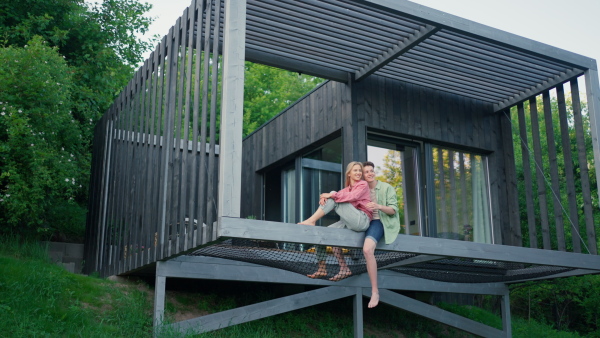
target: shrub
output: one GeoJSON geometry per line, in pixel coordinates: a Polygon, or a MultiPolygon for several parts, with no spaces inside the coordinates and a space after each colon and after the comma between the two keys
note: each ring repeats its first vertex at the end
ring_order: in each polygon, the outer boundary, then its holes
{"type": "Polygon", "coordinates": [[[40,37],[35,37],[23,48],[11,47],[0,49],[0,125],[0,233],[47,234],[60,230],[61,222],[52,217],[52,208],[58,205],[75,205],[77,196],[86,196],[87,176],[81,169],[89,167],[84,163],[89,160],[83,151],[80,125],[73,117],[70,110],[71,104],[70,98],[72,83],[70,69],[55,48],[48,47],[40,37]]]}

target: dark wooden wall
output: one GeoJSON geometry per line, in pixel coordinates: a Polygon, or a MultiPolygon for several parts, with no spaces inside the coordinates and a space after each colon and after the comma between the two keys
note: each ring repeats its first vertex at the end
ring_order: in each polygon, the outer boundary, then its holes
{"type": "Polygon", "coordinates": [[[308,146],[342,129],[344,117],[350,115],[350,96],[349,87],[342,83],[330,81],[325,83],[271,120],[246,138],[243,140],[242,193],[241,217],[252,215],[261,215],[261,207],[262,177],[260,172],[273,165],[284,161],[308,146]]]}
{"type": "Polygon", "coordinates": [[[360,82],[348,84],[328,82],[311,93],[245,139],[243,160],[244,168],[242,191],[242,217],[250,215],[261,215],[261,199],[262,183],[261,170],[280,163],[307,146],[337,131],[343,136],[344,163],[353,160],[364,160],[366,156],[366,129],[388,132],[392,135],[419,140],[428,140],[435,143],[489,154],[490,179],[495,243],[520,245],[520,231],[512,228],[506,214],[507,196],[500,116],[493,113],[492,104],[373,75],[360,82]]]}

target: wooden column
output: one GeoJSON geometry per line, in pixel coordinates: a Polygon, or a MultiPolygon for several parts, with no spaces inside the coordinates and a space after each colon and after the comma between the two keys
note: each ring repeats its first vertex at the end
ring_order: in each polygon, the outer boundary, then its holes
{"type": "Polygon", "coordinates": [[[166,293],[166,277],[162,271],[163,267],[161,266],[166,264],[160,261],[156,261],[156,271],[154,303],[154,316],[153,325],[155,330],[161,325],[164,318],[164,314],[166,293]]]}
{"type": "Polygon", "coordinates": [[[599,142],[600,132],[600,87],[598,77],[598,73],[597,69],[588,69],[585,73],[587,104],[588,112],[590,119],[592,140],[596,173],[596,179],[598,187],[598,193],[600,198],[600,146],[599,142]]]}
{"type": "Polygon", "coordinates": [[[511,317],[510,306],[510,299],[509,297],[510,293],[507,287],[505,294],[501,296],[501,313],[503,328],[503,332],[506,337],[512,337],[511,317]]]}
{"type": "Polygon", "coordinates": [[[218,192],[218,216],[240,217],[242,141],[244,78],[245,46],[246,18],[246,0],[225,0],[225,18],[223,30],[224,37],[223,46],[223,76],[221,108],[220,151],[220,158],[218,192]]]}

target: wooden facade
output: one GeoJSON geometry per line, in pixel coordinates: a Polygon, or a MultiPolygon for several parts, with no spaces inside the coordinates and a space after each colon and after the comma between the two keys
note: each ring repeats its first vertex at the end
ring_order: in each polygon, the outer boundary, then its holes
{"type": "MultiPolygon", "coordinates": [[[[280,213],[267,217],[265,210],[279,206],[265,196],[265,187],[270,173],[316,147],[341,138],[343,163],[367,159],[367,145],[372,135],[419,143],[424,165],[419,194],[419,221],[424,226],[418,236],[401,236],[391,245],[378,244],[378,249],[402,258],[386,264],[380,285],[383,289],[497,295],[502,297],[504,330],[496,330],[382,289],[382,301],[482,336],[511,336],[508,283],[595,273],[600,272],[592,199],[587,154],[593,150],[597,178],[600,173],[599,123],[600,103],[596,61],[401,0],[326,0],[320,1],[194,0],[99,122],[95,132],[89,212],[86,233],[86,273],[97,271],[102,275],[148,273],[156,274],[155,326],[163,325],[165,280],[172,277],[302,284],[323,287],[317,290],[171,325],[181,330],[208,331],[344,297],[354,297],[355,336],[362,336],[362,296],[368,292],[369,282],[364,273],[337,282],[313,280],[266,263],[270,260],[282,265],[280,257],[252,261],[232,254],[248,248],[235,247],[222,257],[204,254],[230,240],[302,243],[361,248],[364,235],[350,231],[283,223],[280,213]],[[485,156],[491,239],[485,242],[436,236],[434,224],[444,224],[457,236],[458,211],[468,208],[449,190],[445,207],[451,213],[436,220],[431,178],[434,148],[441,168],[442,146],[450,157],[457,153],[456,177],[448,177],[449,187],[465,185],[465,164],[474,154],[485,156]],[[329,80],[242,140],[244,60],[322,77],[329,80]],[[452,277],[448,280],[430,279],[426,276],[432,263],[452,277]],[[587,110],[582,107],[579,80],[586,82],[587,110]],[[558,152],[563,154],[565,177],[559,171],[558,152]],[[566,108],[567,93],[571,93],[572,111],[566,108]],[[478,273],[485,278],[478,282],[467,277],[478,273]],[[585,148],[591,134],[593,149],[585,148]],[[556,96],[557,106],[553,108],[551,96],[556,96]]],[[[248,249],[260,256],[260,248],[248,249]]]]}

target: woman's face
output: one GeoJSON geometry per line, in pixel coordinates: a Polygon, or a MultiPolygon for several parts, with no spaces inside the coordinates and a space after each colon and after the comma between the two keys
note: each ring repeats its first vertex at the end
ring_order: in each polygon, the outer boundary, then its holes
{"type": "Polygon", "coordinates": [[[362,169],[360,165],[354,165],[351,170],[349,174],[349,178],[353,181],[360,181],[362,177],[362,169]]]}

